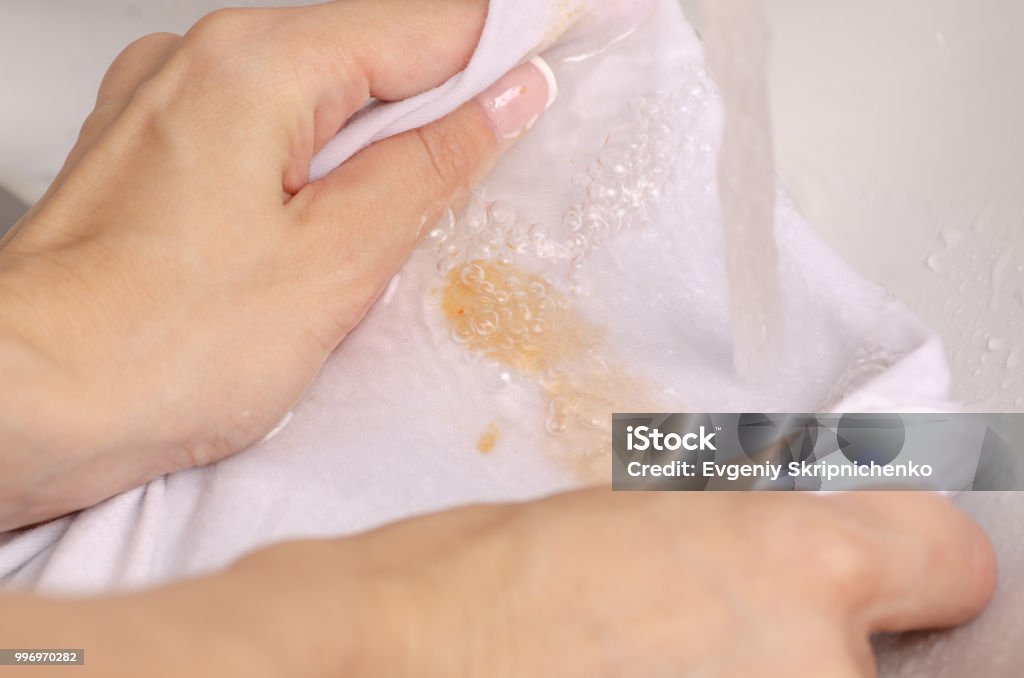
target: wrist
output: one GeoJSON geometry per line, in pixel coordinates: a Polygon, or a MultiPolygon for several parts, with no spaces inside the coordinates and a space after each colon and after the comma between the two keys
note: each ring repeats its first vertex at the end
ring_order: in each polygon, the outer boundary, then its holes
{"type": "Polygon", "coordinates": [[[50,516],[46,506],[58,498],[48,496],[46,489],[54,480],[54,472],[59,465],[68,463],[63,451],[68,445],[58,443],[60,431],[48,413],[55,400],[56,380],[40,355],[13,334],[9,327],[0,323],[0,374],[4,375],[0,389],[0,450],[4,472],[0,477],[0,531],[42,520],[50,516]]]}
{"type": "Polygon", "coordinates": [[[103,425],[95,410],[96,398],[76,387],[72,373],[65,369],[53,347],[43,346],[38,339],[42,323],[38,301],[30,295],[33,283],[29,277],[19,278],[8,267],[0,269],[0,426],[0,457],[4,471],[0,478],[0,531],[51,518],[88,505],[81,483],[73,482],[84,451],[98,449],[103,425]]]}

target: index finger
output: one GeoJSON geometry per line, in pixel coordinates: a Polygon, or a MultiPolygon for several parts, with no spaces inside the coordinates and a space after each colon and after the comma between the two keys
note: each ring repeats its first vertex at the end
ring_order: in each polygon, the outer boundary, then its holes
{"type": "Polygon", "coordinates": [[[339,0],[325,4],[291,8],[219,10],[203,18],[186,35],[171,70],[177,70],[179,86],[188,86],[190,101],[203,101],[206,118],[251,146],[253,135],[259,135],[263,144],[274,143],[284,168],[283,187],[292,194],[307,183],[309,160],[371,97],[383,100],[403,99],[435,88],[464,68],[475,50],[487,13],[487,0],[339,0]]]}

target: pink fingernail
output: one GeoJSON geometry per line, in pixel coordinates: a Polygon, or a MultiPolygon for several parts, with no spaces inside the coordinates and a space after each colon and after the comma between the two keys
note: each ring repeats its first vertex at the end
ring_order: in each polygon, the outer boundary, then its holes
{"type": "Polygon", "coordinates": [[[541,114],[550,107],[557,97],[558,90],[556,78],[547,63],[539,57],[535,57],[506,74],[478,97],[499,138],[506,141],[514,139],[532,127],[541,114]]]}

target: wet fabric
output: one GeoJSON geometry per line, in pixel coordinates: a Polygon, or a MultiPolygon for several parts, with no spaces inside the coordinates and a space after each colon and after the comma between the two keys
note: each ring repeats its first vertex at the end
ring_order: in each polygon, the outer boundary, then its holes
{"type": "Polygon", "coordinates": [[[723,113],[697,38],[673,0],[658,0],[649,14],[642,3],[627,3],[624,12],[640,21],[633,31],[601,20],[549,47],[566,28],[588,16],[570,2],[493,0],[483,39],[467,71],[442,87],[412,100],[369,109],[319,155],[310,172],[317,177],[371,141],[434,119],[454,109],[520,61],[542,50],[559,80],[560,98],[461,210],[428,227],[423,243],[364,322],[340,347],[282,431],[273,438],[221,463],[164,477],[69,517],[0,537],[0,572],[8,585],[51,591],[97,591],[149,585],[219,568],[254,548],[286,539],[346,535],[411,515],[474,502],[529,499],[610,477],[608,421],[611,411],[907,411],[946,409],[948,373],[939,340],[883,290],[857,276],[811,232],[783,191],[777,192],[776,236],[786,321],[783,354],[768,380],[748,384],[735,377],[716,168],[723,113]]]}

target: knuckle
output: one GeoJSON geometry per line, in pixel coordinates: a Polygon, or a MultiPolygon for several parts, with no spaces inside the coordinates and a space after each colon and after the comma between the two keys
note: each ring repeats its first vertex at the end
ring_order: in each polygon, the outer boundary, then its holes
{"type": "Polygon", "coordinates": [[[233,91],[278,89],[277,79],[283,74],[289,78],[294,68],[295,54],[304,43],[295,14],[282,9],[245,7],[220,9],[201,18],[184,37],[182,46],[188,71],[192,76],[233,91]]]}
{"type": "Polygon", "coordinates": [[[112,63],[108,73],[118,70],[135,60],[157,49],[163,49],[166,45],[179,41],[182,37],[173,33],[162,32],[149,34],[137,39],[124,48],[112,63]]]}
{"type": "Polygon", "coordinates": [[[220,74],[225,82],[236,82],[258,69],[252,66],[251,46],[258,43],[258,39],[247,40],[246,36],[255,33],[252,10],[245,8],[224,8],[211,13],[200,19],[185,36],[183,49],[188,57],[189,65],[203,76],[207,77],[220,74]]]}
{"type": "Polygon", "coordinates": [[[824,587],[843,587],[857,585],[869,579],[872,569],[870,544],[863,528],[853,522],[830,513],[821,513],[816,501],[805,502],[796,497],[783,497],[778,501],[757,503],[757,517],[752,516],[748,523],[756,525],[757,534],[771,541],[771,551],[782,554],[787,566],[795,566],[824,587]]]}
{"type": "Polygon", "coordinates": [[[99,102],[92,112],[88,115],[82,124],[79,133],[79,140],[83,141],[95,139],[105,129],[116,114],[112,106],[99,102]]]}
{"type": "Polygon", "coordinates": [[[216,10],[205,15],[196,22],[188,34],[188,38],[197,41],[207,41],[215,43],[225,39],[231,39],[241,36],[250,23],[253,12],[247,8],[238,8],[230,7],[216,10]]]}
{"type": "Polygon", "coordinates": [[[825,601],[869,594],[875,567],[872,557],[871,535],[861,526],[831,512],[823,512],[817,500],[805,501],[798,497],[783,496],[776,501],[757,502],[750,507],[756,507],[757,515],[749,517],[746,524],[755,526],[750,538],[762,542],[762,551],[771,555],[779,566],[789,571],[804,573],[800,576],[806,586],[825,601]]]}
{"type": "Polygon", "coordinates": [[[128,45],[122,52],[122,55],[131,54],[140,51],[148,51],[166,46],[167,44],[174,43],[180,40],[181,36],[175,33],[167,32],[157,32],[142,36],[128,45]]]}
{"type": "Polygon", "coordinates": [[[474,173],[478,157],[472,141],[472,135],[465,127],[450,119],[446,119],[416,130],[416,136],[420,142],[424,153],[428,186],[443,191],[453,191],[471,182],[474,173]]]}
{"type": "Polygon", "coordinates": [[[125,84],[129,84],[138,77],[140,63],[148,63],[154,54],[165,49],[181,40],[181,36],[171,33],[154,33],[142,37],[131,43],[121,51],[108,68],[101,83],[97,99],[101,102],[112,97],[125,94],[121,91],[125,84]]]}
{"type": "Polygon", "coordinates": [[[860,591],[870,585],[873,569],[871,550],[866,537],[859,529],[837,523],[823,523],[808,531],[807,537],[806,556],[812,570],[824,585],[848,592],[860,591]]]}

